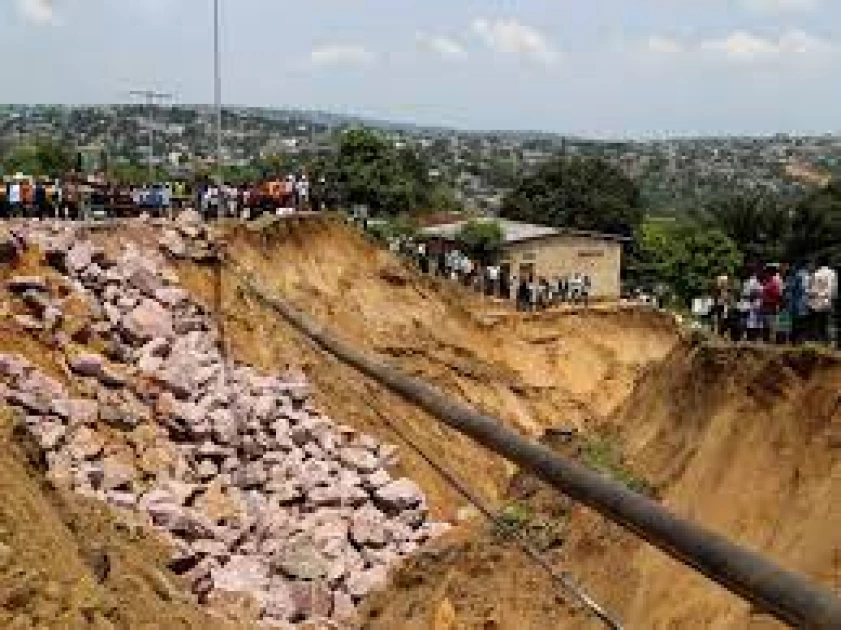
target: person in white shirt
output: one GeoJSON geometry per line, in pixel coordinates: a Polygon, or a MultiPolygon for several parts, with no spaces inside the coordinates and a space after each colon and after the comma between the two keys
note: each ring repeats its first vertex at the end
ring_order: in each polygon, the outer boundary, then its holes
{"type": "Polygon", "coordinates": [[[494,297],[498,296],[499,288],[500,270],[499,266],[491,265],[487,269],[487,276],[489,284],[489,294],[494,297]]]}
{"type": "Polygon", "coordinates": [[[572,303],[577,305],[583,297],[584,285],[583,276],[576,271],[571,277],[569,281],[569,288],[570,300],[572,303]]]}
{"type": "Polygon", "coordinates": [[[21,196],[21,187],[19,182],[13,182],[9,185],[8,192],[8,200],[11,216],[15,217],[20,216],[22,199],[21,196]]]}
{"type": "Polygon", "coordinates": [[[472,273],[473,273],[474,265],[471,259],[467,256],[462,256],[461,261],[461,269],[460,269],[465,286],[469,285],[470,278],[472,273]]]}
{"type": "Polygon", "coordinates": [[[814,341],[826,343],[830,340],[830,324],[833,308],[836,303],[838,282],[836,272],[825,264],[822,264],[813,275],[808,290],[808,301],[812,314],[814,325],[813,331],[814,341]]]}
{"type": "Polygon", "coordinates": [[[746,339],[753,342],[758,341],[762,335],[762,327],[763,321],[761,316],[762,298],[762,285],[758,278],[758,274],[754,271],[745,282],[742,288],[742,299],[740,303],[743,320],[746,339]]]}
{"type": "Polygon", "coordinates": [[[429,263],[429,259],[427,255],[427,248],[425,243],[422,242],[417,245],[417,257],[418,265],[422,273],[428,274],[430,270],[429,263]]]}
{"type": "Polygon", "coordinates": [[[309,183],[306,175],[303,175],[296,184],[297,210],[301,211],[305,210],[309,199],[309,183]]]}
{"type": "Polygon", "coordinates": [[[228,213],[230,217],[239,218],[239,189],[233,185],[227,188],[227,197],[228,213]]]}

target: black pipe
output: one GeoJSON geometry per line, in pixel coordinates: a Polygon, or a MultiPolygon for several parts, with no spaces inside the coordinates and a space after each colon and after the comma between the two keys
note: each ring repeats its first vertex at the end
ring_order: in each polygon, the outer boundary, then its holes
{"type": "Polygon", "coordinates": [[[633,532],[644,540],[725,587],[781,621],[799,628],[826,628],[841,629],[841,600],[830,591],[801,575],[782,568],[758,553],[737,545],[726,538],[675,515],[653,500],[633,492],[622,485],[573,461],[562,458],[547,448],[509,429],[498,420],[447,398],[428,384],[400,373],[396,368],[374,360],[331,335],[325,328],[281,300],[268,295],[248,279],[243,278],[251,290],[294,326],[332,354],[406,398],[455,429],[537,476],[573,499],[586,505],[633,532]]]}

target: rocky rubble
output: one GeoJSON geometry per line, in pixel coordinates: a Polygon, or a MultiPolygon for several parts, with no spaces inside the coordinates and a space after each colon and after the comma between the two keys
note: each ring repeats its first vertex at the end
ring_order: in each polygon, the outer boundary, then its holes
{"type": "Polygon", "coordinates": [[[201,220],[201,216],[193,210],[188,210],[181,213],[173,224],[165,226],[159,241],[159,248],[174,259],[189,259],[199,262],[209,261],[215,259],[215,241],[206,224],[201,220]]]}
{"type": "MultiPolygon", "coordinates": [[[[40,245],[47,259],[89,309],[91,320],[76,326],[72,335],[60,328],[64,299],[50,294],[50,284],[40,277],[12,277],[7,286],[30,311],[29,317],[44,331],[53,331],[54,343],[65,355],[67,383],[52,378],[18,355],[0,355],[0,399],[19,410],[26,427],[45,453],[53,482],[136,514],[163,533],[174,549],[171,569],[186,577],[199,601],[212,603],[227,593],[248,594],[258,603],[261,621],[284,628],[312,620],[342,627],[352,626],[356,604],[370,592],[384,585],[390,568],[447,527],[428,520],[425,496],[410,479],[394,479],[387,470],[395,463],[396,449],[329,420],[310,402],[310,388],[301,372],[264,375],[245,365],[223,361],[213,320],[205,308],[188,298],[160,255],[126,246],[113,260],[70,229],[51,231],[42,227],[22,238],[40,245]]],[[[170,253],[203,251],[205,231],[185,220],[164,237],[170,253]]]]}

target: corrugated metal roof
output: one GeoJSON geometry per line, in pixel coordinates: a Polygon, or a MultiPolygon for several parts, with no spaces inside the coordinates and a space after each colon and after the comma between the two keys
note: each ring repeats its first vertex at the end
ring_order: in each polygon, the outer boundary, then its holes
{"type": "MultiPolygon", "coordinates": [[[[497,222],[501,227],[503,234],[503,243],[509,244],[553,236],[575,236],[600,240],[622,241],[630,240],[626,237],[571,229],[560,229],[536,224],[532,224],[504,219],[486,218],[474,219],[485,222],[497,222]]],[[[442,238],[448,240],[454,240],[468,221],[465,220],[421,229],[419,233],[424,236],[442,238]]]]}

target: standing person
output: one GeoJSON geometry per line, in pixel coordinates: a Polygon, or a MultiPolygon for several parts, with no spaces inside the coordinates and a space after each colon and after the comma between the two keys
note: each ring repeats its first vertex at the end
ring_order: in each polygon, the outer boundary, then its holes
{"type": "Polygon", "coordinates": [[[499,265],[493,264],[488,266],[487,271],[489,294],[493,297],[498,297],[500,290],[500,275],[501,271],[499,265]]]}
{"type": "Polygon", "coordinates": [[[582,292],[585,308],[589,308],[590,298],[593,289],[592,280],[589,274],[585,274],[583,277],[582,284],[583,291],[582,292]]]}
{"type": "Polygon", "coordinates": [[[8,185],[0,179],[0,218],[6,219],[9,218],[8,191],[8,185]]]}
{"type": "Polygon", "coordinates": [[[470,283],[474,269],[474,265],[471,259],[466,255],[460,255],[460,272],[462,281],[465,286],[470,286],[470,283]]]}
{"type": "Polygon", "coordinates": [[[747,340],[753,342],[758,341],[762,335],[762,285],[757,274],[754,270],[745,282],[742,289],[744,328],[747,340]]]}
{"type": "Polygon", "coordinates": [[[309,183],[306,175],[304,173],[300,178],[296,184],[295,191],[296,191],[297,207],[298,212],[306,210],[309,202],[309,183]]]}
{"type": "Polygon", "coordinates": [[[209,217],[210,203],[208,192],[208,185],[203,184],[195,190],[198,202],[198,208],[205,222],[209,217]]]}
{"type": "Polygon", "coordinates": [[[791,267],[786,263],[782,263],[778,271],[781,280],[782,292],[781,304],[777,318],[776,327],[776,337],[775,342],[780,345],[787,345],[792,343],[793,323],[790,285],[793,279],[791,267]]]}
{"type": "Polygon", "coordinates": [[[65,182],[62,187],[61,196],[62,201],[61,206],[61,214],[64,219],[70,220],[71,216],[71,205],[73,204],[75,195],[72,182],[65,182]]]}
{"type": "Polygon", "coordinates": [[[809,338],[810,330],[810,318],[809,295],[812,273],[808,265],[800,262],[795,265],[794,270],[786,284],[786,299],[791,319],[791,342],[797,346],[809,338]]]}
{"type": "Polygon", "coordinates": [[[531,311],[536,311],[538,307],[539,295],[539,286],[533,275],[529,277],[528,287],[529,309],[531,311]]]}
{"type": "Polygon", "coordinates": [[[241,193],[241,202],[242,212],[241,210],[242,219],[247,221],[252,218],[251,213],[251,186],[250,182],[244,182],[241,193]]]}
{"type": "Polygon", "coordinates": [[[44,219],[47,215],[47,191],[43,182],[39,181],[35,183],[34,194],[34,205],[36,213],[39,219],[44,219]]]}
{"type": "Polygon", "coordinates": [[[30,180],[24,179],[20,186],[21,205],[23,209],[24,216],[28,217],[28,218],[33,216],[34,199],[34,189],[30,180]]]}
{"type": "Polygon", "coordinates": [[[809,288],[809,305],[812,312],[813,328],[813,340],[823,343],[829,343],[830,328],[832,309],[837,291],[837,274],[823,262],[813,276],[809,288]]]}
{"type": "Polygon", "coordinates": [[[11,218],[11,210],[9,200],[9,191],[10,183],[0,179],[0,215],[4,218],[11,218]]]}
{"type": "Polygon", "coordinates": [[[19,181],[13,180],[8,187],[8,201],[10,216],[13,217],[18,217],[21,213],[21,186],[19,181]]]}
{"type": "Polygon", "coordinates": [[[781,309],[783,297],[783,282],[777,268],[772,265],[768,265],[764,271],[762,283],[762,311],[763,323],[762,328],[763,340],[767,343],[776,343],[777,339],[777,320],[781,309]]]}
{"type": "Polygon", "coordinates": [[[724,336],[727,332],[727,324],[732,296],[730,285],[730,279],[725,273],[716,277],[713,287],[713,296],[712,323],[714,332],[719,335],[724,336]]]}
{"type": "Polygon", "coordinates": [[[545,278],[541,278],[542,291],[543,297],[543,308],[546,309],[550,308],[553,304],[554,297],[553,296],[553,288],[551,283],[545,278]]]}
{"type": "Polygon", "coordinates": [[[172,189],[170,184],[163,184],[160,191],[160,196],[163,216],[168,216],[173,207],[173,196],[172,189]]]}
{"type": "Polygon", "coordinates": [[[420,242],[417,247],[418,260],[420,269],[423,274],[429,274],[430,269],[429,266],[429,259],[427,251],[427,247],[425,243],[420,242]]]}
{"type": "Polygon", "coordinates": [[[577,305],[582,296],[583,290],[583,279],[580,273],[576,272],[572,274],[569,283],[569,287],[570,301],[575,305],[577,305]]]}
{"type": "Polygon", "coordinates": [[[53,197],[52,201],[53,205],[53,210],[54,218],[61,218],[64,200],[63,197],[64,190],[63,183],[58,179],[54,180],[53,197]]]}
{"type": "Polygon", "coordinates": [[[559,301],[562,303],[566,303],[568,300],[569,280],[569,276],[561,276],[558,280],[558,289],[559,301]]]}
{"type": "Polygon", "coordinates": [[[207,188],[208,206],[208,216],[216,219],[220,218],[220,211],[221,207],[220,202],[221,192],[220,187],[213,183],[207,188]]]}
{"type": "Polygon", "coordinates": [[[517,311],[527,311],[530,299],[529,296],[529,286],[526,278],[520,278],[519,284],[517,286],[517,311]]]}

